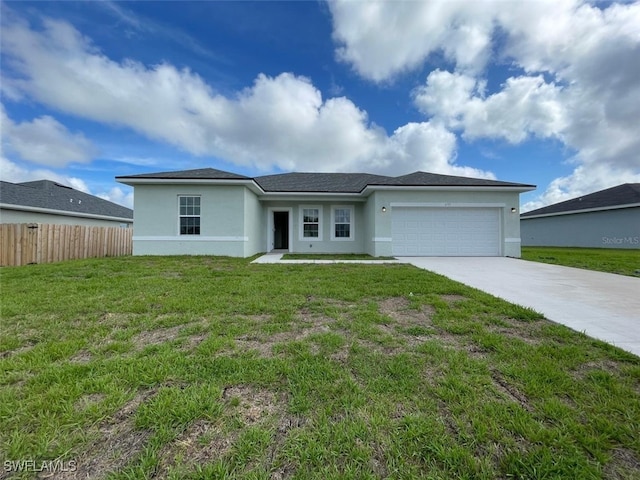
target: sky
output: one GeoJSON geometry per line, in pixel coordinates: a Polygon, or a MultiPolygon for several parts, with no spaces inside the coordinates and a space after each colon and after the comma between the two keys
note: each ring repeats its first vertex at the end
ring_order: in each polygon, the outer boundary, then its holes
{"type": "Polygon", "coordinates": [[[365,172],[395,176],[420,171],[535,184],[538,189],[521,195],[522,212],[624,183],[640,181],[640,2],[590,2],[579,0],[330,1],[272,1],[1,2],[0,126],[1,130],[0,179],[11,182],[50,179],[126,206],[133,206],[133,189],[115,181],[115,176],[210,167],[251,176],[285,172],[365,172]]]}

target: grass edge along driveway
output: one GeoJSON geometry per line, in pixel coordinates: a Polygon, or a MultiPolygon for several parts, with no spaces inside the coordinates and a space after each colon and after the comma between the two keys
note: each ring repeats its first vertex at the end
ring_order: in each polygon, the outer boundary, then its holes
{"type": "Polygon", "coordinates": [[[279,478],[637,478],[640,472],[640,358],[545,320],[536,313],[426,271],[405,265],[249,265],[250,259],[198,257],[123,257],[1,269],[2,333],[0,337],[0,478],[37,478],[34,464],[57,470],[54,478],[229,478],[256,479],[279,478]]]}

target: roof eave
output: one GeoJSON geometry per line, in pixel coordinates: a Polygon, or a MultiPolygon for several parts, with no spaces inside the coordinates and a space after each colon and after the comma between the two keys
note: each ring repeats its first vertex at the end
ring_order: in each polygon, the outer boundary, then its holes
{"type": "Polygon", "coordinates": [[[521,214],[521,219],[528,219],[549,217],[565,215],[578,214],[596,212],[612,210],[624,209],[629,208],[640,207],[640,203],[634,203],[632,204],[626,204],[584,209],[555,212],[541,214],[527,215],[527,213],[521,214]]]}
{"type": "Polygon", "coordinates": [[[368,185],[361,191],[365,195],[368,191],[383,190],[388,190],[435,191],[500,191],[523,192],[531,191],[536,189],[536,185],[525,185],[517,186],[507,185],[503,186],[499,185],[484,186],[476,185],[453,185],[445,186],[441,185],[435,186],[429,186],[383,185],[368,185]]]}
{"type": "Polygon", "coordinates": [[[116,181],[130,186],[143,185],[241,185],[249,188],[256,193],[263,194],[264,192],[260,186],[252,179],[216,179],[194,178],[147,178],[125,177],[115,177],[116,181]]]}
{"type": "Polygon", "coordinates": [[[134,218],[124,217],[120,217],[96,214],[80,212],[76,212],[61,210],[51,209],[40,207],[36,207],[4,203],[0,203],[0,209],[13,210],[37,213],[42,213],[54,215],[75,217],[96,219],[101,220],[116,221],[124,223],[132,223],[134,218]]]}

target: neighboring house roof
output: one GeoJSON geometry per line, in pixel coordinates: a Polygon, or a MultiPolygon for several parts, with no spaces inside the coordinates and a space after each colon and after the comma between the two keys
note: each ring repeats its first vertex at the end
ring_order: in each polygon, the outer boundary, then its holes
{"type": "Polygon", "coordinates": [[[586,211],[601,210],[624,208],[635,206],[640,206],[640,183],[627,183],[579,197],[533,210],[522,214],[522,218],[573,213],[586,211]]]}
{"type": "Polygon", "coordinates": [[[133,220],[133,210],[100,198],[48,180],[35,181],[20,183],[0,182],[0,205],[4,208],[35,211],[41,211],[47,213],[70,214],[74,216],[90,216],[109,217],[121,220],[133,220]]]}
{"type": "Polygon", "coordinates": [[[534,185],[437,174],[422,172],[415,172],[411,174],[395,177],[378,175],[366,173],[288,173],[269,175],[252,178],[214,169],[200,169],[174,172],[165,172],[128,176],[120,176],[115,179],[126,184],[150,183],[155,180],[159,183],[165,183],[173,180],[186,181],[190,179],[197,181],[209,180],[217,182],[221,180],[240,180],[258,186],[263,193],[349,193],[354,194],[361,193],[368,187],[510,187],[526,190],[534,189],[534,185]]]}

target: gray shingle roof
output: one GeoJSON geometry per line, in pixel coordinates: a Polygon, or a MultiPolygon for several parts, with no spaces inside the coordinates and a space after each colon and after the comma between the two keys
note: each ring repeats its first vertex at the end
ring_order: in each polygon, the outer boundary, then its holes
{"type": "Polygon", "coordinates": [[[533,185],[447,175],[442,175],[417,171],[411,174],[395,177],[378,175],[366,173],[303,173],[299,172],[268,175],[252,178],[214,169],[208,168],[204,169],[170,172],[150,173],[140,175],[115,177],[120,181],[140,179],[158,179],[162,180],[181,179],[232,179],[253,180],[263,191],[275,193],[282,192],[329,193],[360,193],[368,186],[470,186],[493,187],[516,187],[533,188],[533,185]]]}
{"type": "Polygon", "coordinates": [[[251,180],[251,178],[241,175],[211,168],[204,168],[198,169],[165,172],[151,173],[116,177],[116,179],[159,179],[238,179],[251,180]]]}
{"type": "Polygon", "coordinates": [[[265,192],[307,192],[330,193],[359,193],[369,184],[389,179],[389,177],[363,173],[286,173],[257,177],[254,179],[265,192]]]}
{"type": "Polygon", "coordinates": [[[0,181],[0,203],[21,206],[50,209],[79,214],[87,214],[121,218],[133,219],[133,210],[117,204],[48,180],[19,183],[0,181]]]}
{"type": "Polygon", "coordinates": [[[627,183],[613,187],[576,198],[554,204],[524,213],[520,216],[524,218],[530,216],[562,213],[583,210],[613,207],[640,203],[640,183],[627,183]]]}

